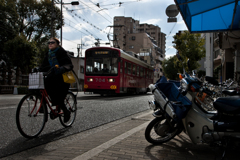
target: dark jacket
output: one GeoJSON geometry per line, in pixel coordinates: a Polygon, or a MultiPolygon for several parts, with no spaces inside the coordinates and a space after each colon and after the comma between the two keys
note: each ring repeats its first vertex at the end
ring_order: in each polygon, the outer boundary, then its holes
{"type": "MultiPolygon", "coordinates": [[[[59,73],[58,71],[58,73],[54,70],[46,77],[44,82],[46,90],[51,99],[53,105],[58,105],[64,102],[64,98],[65,98],[70,86],[70,84],[66,83],[64,83],[62,75],[63,72],[69,71],[73,69],[73,66],[70,58],[65,50],[60,46],[60,47],[56,52],[55,54],[59,64],[59,68],[61,68],[61,72],[59,73]]],[[[41,66],[40,67],[40,71],[42,72],[46,72],[50,70],[51,68],[50,64],[48,60],[48,53],[46,53],[45,57],[41,66]]]]}

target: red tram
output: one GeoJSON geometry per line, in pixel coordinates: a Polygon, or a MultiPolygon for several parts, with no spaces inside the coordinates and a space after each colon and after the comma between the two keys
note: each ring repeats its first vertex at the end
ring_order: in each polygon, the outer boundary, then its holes
{"type": "Polygon", "coordinates": [[[106,47],[92,47],[94,48],[87,49],[85,53],[85,61],[84,92],[92,92],[98,94],[102,94],[125,93],[145,93],[149,90],[148,86],[153,82],[153,67],[146,63],[133,56],[132,56],[121,50],[116,48],[106,47]]]}

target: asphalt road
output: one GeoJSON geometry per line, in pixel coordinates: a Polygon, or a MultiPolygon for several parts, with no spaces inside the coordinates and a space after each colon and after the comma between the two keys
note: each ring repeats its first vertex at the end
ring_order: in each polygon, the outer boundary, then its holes
{"type": "Polygon", "coordinates": [[[68,128],[64,128],[60,123],[58,118],[54,120],[49,119],[45,126],[43,131],[38,138],[32,139],[27,139],[21,136],[17,129],[15,117],[16,117],[16,111],[17,105],[23,95],[0,95],[0,158],[29,149],[30,148],[51,142],[83,131],[97,127],[116,120],[144,111],[148,109],[148,100],[152,100],[153,96],[149,93],[145,95],[127,95],[111,96],[101,97],[100,95],[90,94],[83,94],[83,92],[79,92],[77,97],[78,109],[77,116],[75,121],[72,127],[68,128]]]}

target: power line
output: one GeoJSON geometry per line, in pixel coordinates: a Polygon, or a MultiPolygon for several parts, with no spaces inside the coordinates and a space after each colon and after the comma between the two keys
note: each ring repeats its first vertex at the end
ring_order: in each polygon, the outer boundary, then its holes
{"type": "MultiPolygon", "coordinates": [[[[85,29],[82,30],[84,30],[91,35],[95,36],[96,38],[97,36],[93,34],[89,31],[85,29]]],[[[70,20],[66,18],[68,20],[73,23],[73,24],[78,25],[78,24],[75,23],[70,20]]],[[[79,24],[80,25],[81,27],[81,24],[79,24]]],[[[75,29],[75,28],[74,27],[74,29],[75,29]]]]}
{"type": "MultiPolygon", "coordinates": [[[[108,15],[111,19],[113,19],[110,15],[103,11],[104,13],[108,15]]],[[[97,5],[95,3],[90,0],[89,1],[95,5],[97,5]]],[[[101,7],[99,6],[98,6],[99,8],[101,7]]],[[[98,2],[97,4],[99,4],[98,2]]],[[[99,12],[98,10],[97,12],[99,12]]],[[[103,9],[102,8],[102,10],[103,10],[103,9]]]]}
{"type": "Polygon", "coordinates": [[[81,1],[80,2],[82,3],[87,6],[87,7],[91,9],[100,15],[109,22],[112,23],[112,22],[107,19],[102,15],[98,12],[93,9],[86,4],[81,1]]]}
{"type": "MultiPolygon", "coordinates": [[[[76,30],[88,36],[89,35],[85,33],[74,27],[68,24],[65,24],[76,30]]],[[[91,35],[94,39],[96,37],[94,37],[91,35]]]]}
{"type": "MultiPolygon", "coordinates": [[[[76,14],[73,15],[77,17],[80,19],[89,24],[93,27],[97,29],[106,34],[108,34],[106,32],[95,25],[81,17],[82,16],[79,16],[76,14]]],[[[73,13],[69,10],[67,9],[69,8],[65,7],[66,10],[70,12],[71,12],[71,14],[73,13]]]]}

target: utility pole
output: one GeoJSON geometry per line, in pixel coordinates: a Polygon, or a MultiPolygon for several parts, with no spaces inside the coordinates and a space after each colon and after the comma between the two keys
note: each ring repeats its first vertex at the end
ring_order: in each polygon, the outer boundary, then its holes
{"type": "Polygon", "coordinates": [[[52,0],[52,3],[51,10],[52,8],[51,13],[52,11],[51,16],[51,37],[54,37],[53,22],[53,18],[54,10],[54,0],[52,0]]]}
{"type": "Polygon", "coordinates": [[[80,52],[80,57],[82,57],[82,46],[84,46],[84,44],[80,43],[82,44],[79,44],[77,45],[78,55],[77,57],[79,58],[79,54],[80,52]]]}
{"type": "Polygon", "coordinates": [[[63,3],[62,0],[61,0],[60,5],[61,5],[60,9],[61,8],[60,12],[61,12],[60,18],[62,19],[60,19],[61,23],[60,21],[61,26],[60,37],[61,44],[63,47],[62,36],[62,24],[63,26],[62,16],[63,12],[62,14],[62,5],[67,5],[68,4],[75,5],[79,5],[79,2],[78,1],[74,1],[70,3],[63,3]]]}
{"type": "Polygon", "coordinates": [[[60,15],[61,21],[61,25],[60,23],[61,27],[60,36],[61,37],[60,42],[61,42],[61,46],[63,46],[62,37],[62,23],[63,25],[62,18],[62,0],[61,1],[61,17],[60,15]]]}

